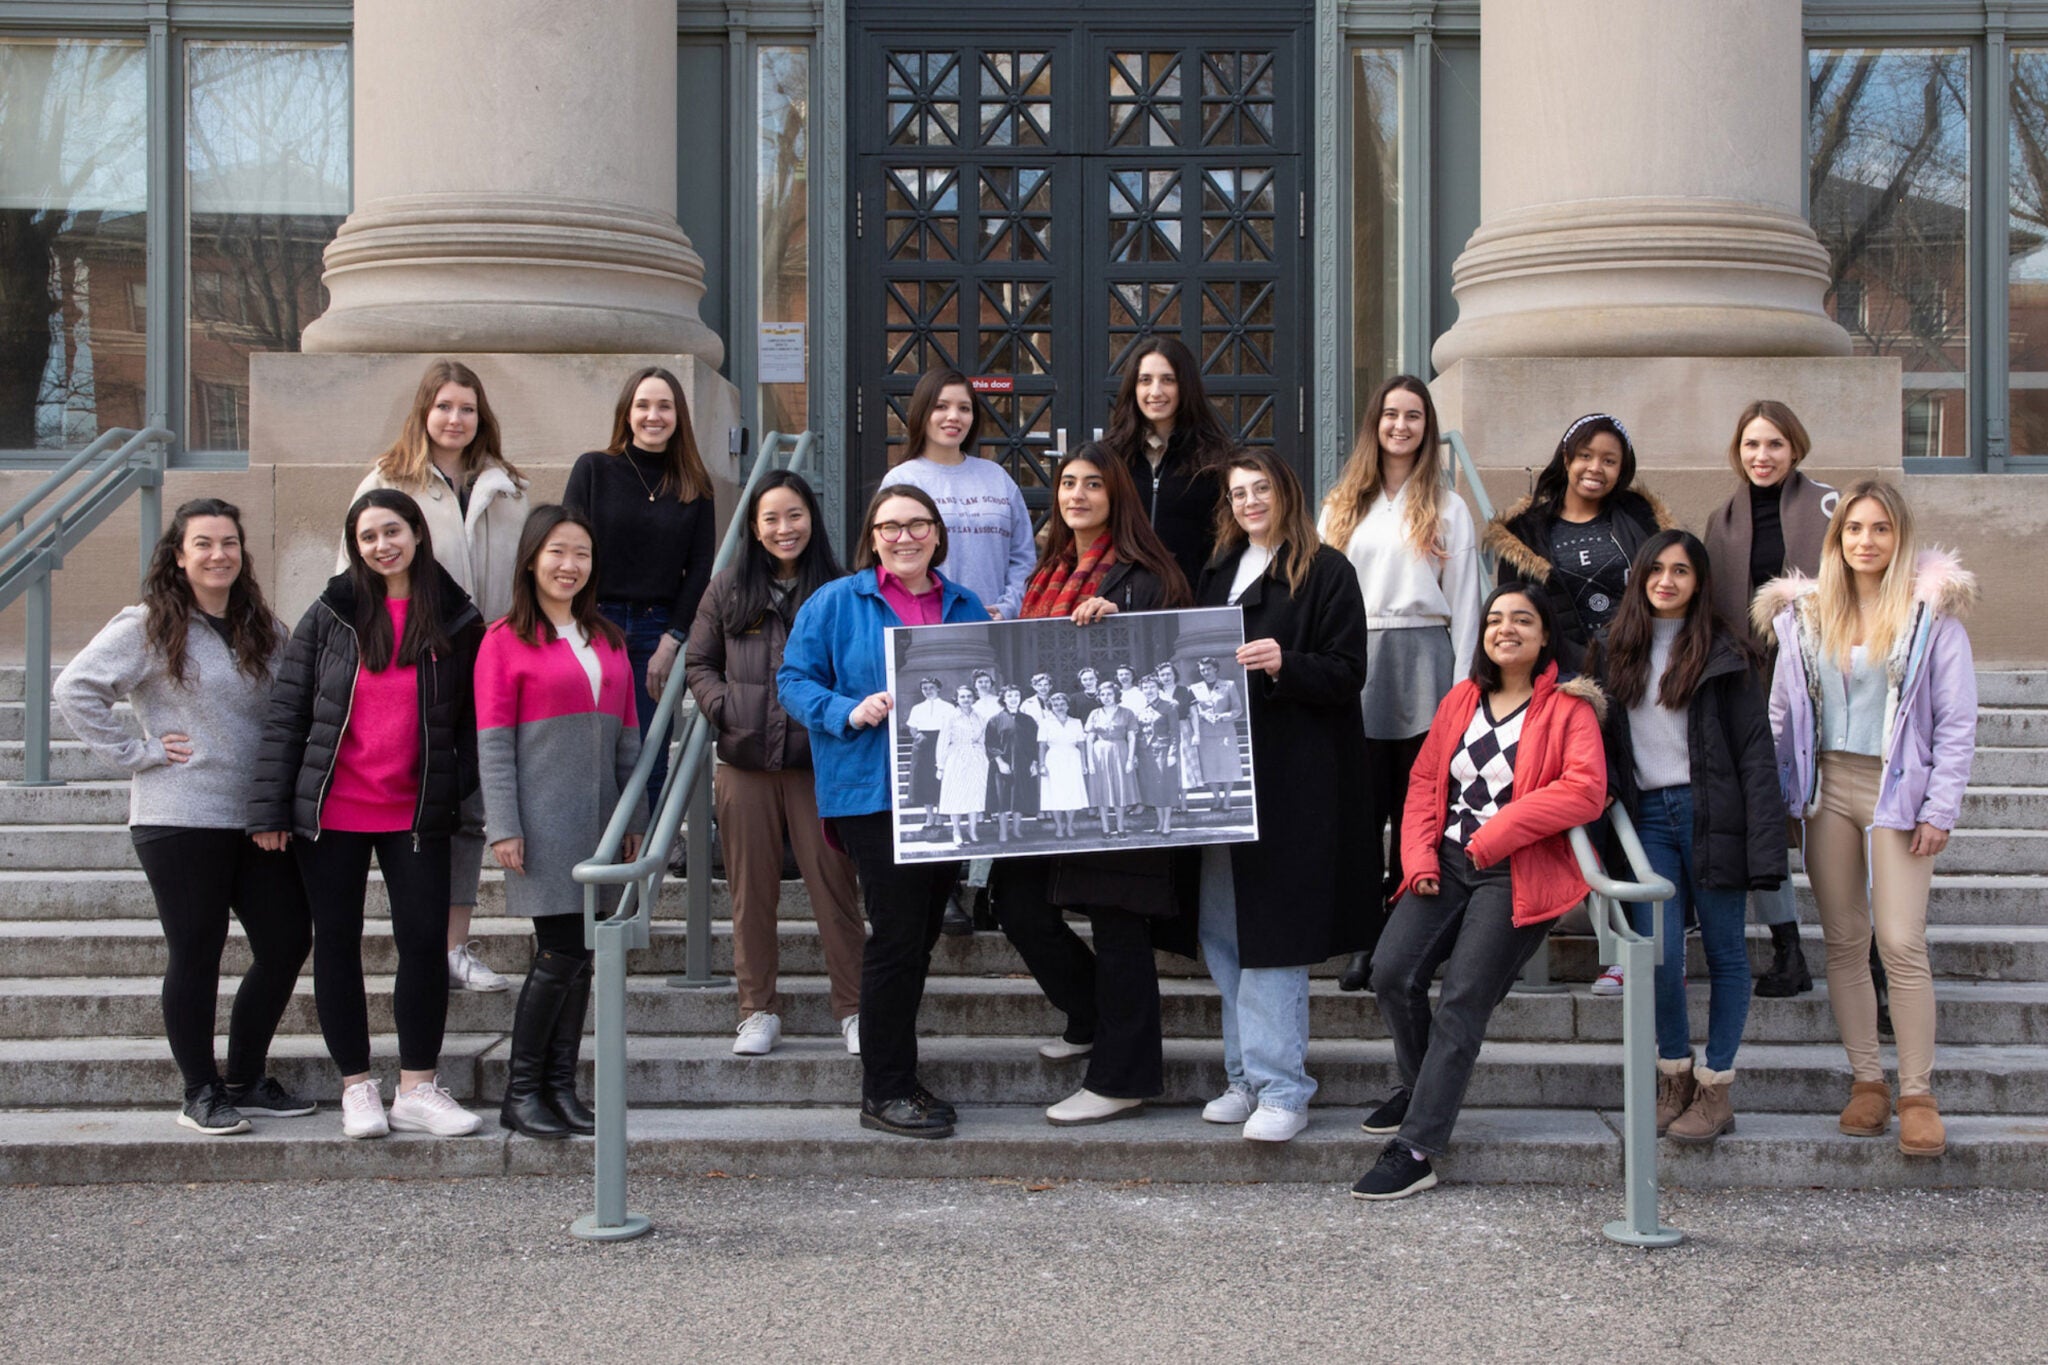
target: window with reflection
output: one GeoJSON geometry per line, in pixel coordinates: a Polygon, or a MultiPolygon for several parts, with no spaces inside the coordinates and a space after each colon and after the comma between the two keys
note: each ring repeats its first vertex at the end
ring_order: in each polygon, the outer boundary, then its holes
{"type": "Polygon", "coordinates": [[[188,42],[186,46],[187,107],[185,160],[189,233],[187,279],[188,446],[196,450],[246,449],[250,354],[297,350],[303,329],[323,312],[328,298],[321,284],[322,254],[350,209],[350,70],[346,44],[188,42]]]}
{"type": "Polygon", "coordinates": [[[2009,357],[2009,450],[2012,455],[2048,456],[2048,48],[2021,49],[2012,52],[2010,75],[2008,242],[2007,278],[2009,357]]]}
{"type": "MultiPolygon", "coordinates": [[[[809,48],[797,46],[763,46],[757,52],[757,160],[759,268],[758,291],[760,322],[796,324],[784,332],[785,347],[794,337],[808,343],[808,156],[809,48]]],[[[757,394],[760,432],[799,433],[809,425],[808,388],[804,378],[778,379],[794,370],[766,368],[757,394]]]]}
{"type": "Polygon", "coordinates": [[[1400,368],[1400,236],[1401,192],[1399,159],[1401,55],[1397,50],[1362,47],[1354,50],[1352,65],[1352,299],[1353,413],[1363,414],[1375,387],[1400,368]]]}
{"type": "Polygon", "coordinates": [[[11,39],[0,43],[0,449],[61,449],[86,445],[105,429],[144,426],[144,334],[146,319],[146,66],[142,42],[11,39]]]}
{"type": "Polygon", "coordinates": [[[1829,313],[1848,330],[1858,355],[1896,356],[1903,366],[1902,429],[1906,457],[1968,457],[1967,379],[1970,362],[1970,58],[1963,48],[1819,48],[1809,52],[1809,205],[1814,230],[1829,254],[1829,313]]]}

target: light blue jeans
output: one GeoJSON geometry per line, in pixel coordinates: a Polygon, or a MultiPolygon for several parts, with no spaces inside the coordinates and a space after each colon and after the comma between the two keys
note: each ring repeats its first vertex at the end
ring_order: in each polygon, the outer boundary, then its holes
{"type": "Polygon", "coordinates": [[[1239,965],[1236,913],[1227,845],[1204,847],[1200,902],[1199,933],[1204,959],[1220,994],[1226,1071],[1229,1084],[1249,1090],[1260,1104],[1294,1112],[1304,1111],[1319,1085],[1304,1070],[1309,1031],[1309,967],[1244,968],[1239,965]]]}

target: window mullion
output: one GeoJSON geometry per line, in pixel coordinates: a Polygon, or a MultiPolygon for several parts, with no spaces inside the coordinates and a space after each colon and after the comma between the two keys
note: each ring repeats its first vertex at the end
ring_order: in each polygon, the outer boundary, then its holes
{"type": "Polygon", "coordinates": [[[2010,374],[2009,290],[2010,278],[2010,61],[2000,14],[1994,10],[1983,44],[1983,132],[1978,178],[1982,190],[1977,259],[1971,263],[1971,275],[1983,282],[1979,294],[1975,355],[1981,438],[1981,467],[1994,472],[2003,471],[2009,451],[2010,374]]]}
{"type": "Polygon", "coordinates": [[[145,248],[145,290],[146,296],[144,406],[147,423],[183,433],[182,425],[174,420],[178,389],[172,348],[179,345],[179,291],[174,285],[180,273],[174,199],[178,113],[175,48],[166,17],[152,18],[148,28],[146,96],[147,136],[145,248]]]}

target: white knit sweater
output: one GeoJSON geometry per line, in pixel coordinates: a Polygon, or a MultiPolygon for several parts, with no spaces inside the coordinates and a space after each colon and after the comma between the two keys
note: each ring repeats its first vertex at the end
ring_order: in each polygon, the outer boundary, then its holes
{"type": "MultiPolygon", "coordinates": [[[[1415,483],[1411,478],[1393,497],[1377,496],[1343,548],[1358,577],[1372,631],[1436,626],[1448,627],[1455,653],[1454,679],[1468,675],[1479,630],[1478,614],[1484,596],[1473,520],[1463,500],[1448,490],[1440,492],[1440,538],[1447,554],[1441,559],[1416,555],[1406,536],[1406,500],[1415,483]]],[[[1326,507],[1319,518],[1318,531],[1327,534],[1330,513],[1326,507]]]]}

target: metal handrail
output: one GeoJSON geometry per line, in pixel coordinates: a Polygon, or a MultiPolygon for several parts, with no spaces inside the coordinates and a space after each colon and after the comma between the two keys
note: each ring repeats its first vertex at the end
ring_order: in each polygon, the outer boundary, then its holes
{"type": "Polygon", "coordinates": [[[70,458],[0,517],[0,526],[13,525],[14,533],[0,548],[0,611],[25,596],[24,742],[21,786],[61,786],[49,774],[53,598],[52,579],[68,554],[135,493],[140,493],[138,578],[145,572],[162,523],[161,490],[175,434],[164,427],[108,430],[70,458]],[[37,507],[64,489],[48,506],[37,507]]]}
{"type": "MultiPolygon", "coordinates": [[[[685,985],[710,984],[710,774],[714,740],[709,718],[692,707],[679,730],[682,749],[662,788],[639,856],[628,863],[616,861],[635,810],[685,697],[685,651],[679,652],[661,698],[643,734],[643,749],[595,852],[572,870],[584,890],[585,942],[594,951],[595,1045],[595,1210],[573,1221],[570,1233],[584,1240],[621,1241],[649,1231],[651,1220],[626,1208],[626,1018],[627,952],[650,943],[651,915],[679,826],[688,815],[685,985]],[[624,885],[618,906],[605,918],[596,913],[600,886],[624,885]]],[[[794,437],[772,432],[762,442],[712,567],[714,575],[729,565],[743,540],[743,510],[763,477],[772,469],[804,470],[816,439],[808,430],[794,437]]]]}
{"type": "MultiPolygon", "coordinates": [[[[1569,829],[1568,838],[1582,875],[1590,887],[1588,904],[1603,964],[1623,967],[1623,1129],[1625,1216],[1602,1227],[1605,1237],[1628,1246],[1653,1247],[1674,1246],[1684,1235],[1659,1221],[1655,1116],[1655,1046],[1654,973],[1665,947],[1663,902],[1676,895],[1676,887],[1652,871],[1630,882],[1606,874],[1586,827],[1569,829]],[[1635,931],[1622,907],[1624,902],[1652,904],[1652,932],[1648,937],[1635,931]]],[[[1607,812],[1624,859],[1636,870],[1651,866],[1626,810],[1617,801],[1607,812]]]]}

